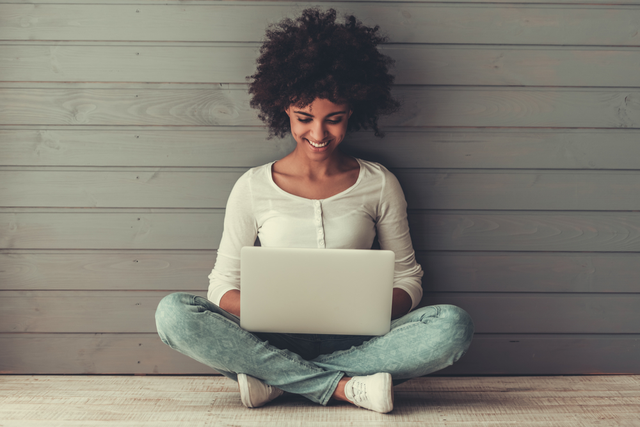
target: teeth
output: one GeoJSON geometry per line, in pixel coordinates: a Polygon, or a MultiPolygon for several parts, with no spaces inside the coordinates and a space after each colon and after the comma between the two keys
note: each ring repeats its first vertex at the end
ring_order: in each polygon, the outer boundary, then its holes
{"type": "Polygon", "coordinates": [[[323,143],[315,143],[307,139],[308,142],[313,146],[317,148],[321,148],[327,145],[331,141],[326,141],[323,143]]]}

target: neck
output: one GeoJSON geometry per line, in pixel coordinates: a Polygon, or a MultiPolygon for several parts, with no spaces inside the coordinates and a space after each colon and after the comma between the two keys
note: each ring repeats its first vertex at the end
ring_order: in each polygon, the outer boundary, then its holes
{"type": "Polygon", "coordinates": [[[295,167],[297,174],[306,176],[312,179],[326,177],[341,172],[349,158],[339,150],[335,150],[329,157],[321,159],[312,159],[307,156],[296,149],[290,155],[292,162],[295,167]]]}

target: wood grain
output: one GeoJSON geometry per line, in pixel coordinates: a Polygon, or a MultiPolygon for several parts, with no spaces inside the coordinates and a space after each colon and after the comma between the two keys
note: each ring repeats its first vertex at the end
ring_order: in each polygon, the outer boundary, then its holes
{"type": "MultiPolygon", "coordinates": [[[[411,170],[395,171],[404,191],[410,209],[535,210],[640,210],[640,175],[636,172],[521,171],[451,170],[442,169],[429,171],[411,170]]],[[[88,170],[66,169],[22,170],[0,171],[0,181],[7,184],[0,188],[0,207],[48,207],[155,208],[224,208],[233,185],[246,170],[229,168],[194,170],[158,169],[114,170],[110,168],[88,170]]]]}
{"type": "MultiPolygon", "coordinates": [[[[404,104],[400,112],[381,120],[382,126],[423,127],[546,127],[569,128],[640,128],[640,92],[634,89],[492,88],[430,87],[399,87],[393,92],[404,104]]],[[[108,89],[91,88],[21,89],[5,88],[0,93],[0,125],[77,125],[178,126],[261,126],[255,111],[250,108],[248,95],[244,90],[207,86],[200,89],[185,89],[143,90],[137,87],[128,89],[123,85],[108,89]]]]}
{"type": "Polygon", "coordinates": [[[4,89],[0,94],[0,124],[5,125],[47,124],[82,125],[160,125],[165,126],[188,125],[205,126],[230,124],[237,125],[259,125],[256,113],[249,108],[247,94],[240,90],[228,90],[217,88],[194,90],[169,89],[152,92],[124,87],[120,90],[104,89],[4,89]]]}
{"type": "Polygon", "coordinates": [[[54,172],[50,171],[39,173],[33,170],[12,172],[0,172],[0,180],[9,185],[0,189],[1,206],[39,207],[140,207],[224,208],[231,189],[244,170],[229,171],[222,168],[216,171],[204,171],[194,172],[190,170],[181,172],[154,170],[139,170],[115,172],[85,171],[54,172]]]}
{"type": "MultiPolygon", "coordinates": [[[[407,193],[411,231],[419,262],[425,267],[425,303],[455,303],[471,312],[479,332],[467,356],[441,375],[459,375],[639,373],[640,324],[637,264],[640,251],[640,97],[639,56],[640,3],[580,0],[557,3],[535,1],[394,2],[320,2],[357,15],[366,25],[379,24],[390,40],[380,48],[396,60],[394,93],[403,103],[402,111],[382,121],[388,137],[380,141],[367,132],[350,135],[344,146],[350,154],[384,163],[398,175],[407,193]]],[[[0,1],[0,331],[0,372],[39,373],[209,374],[212,370],[169,349],[156,337],[153,313],[160,297],[177,289],[204,294],[222,230],[223,209],[230,186],[245,169],[283,157],[294,147],[290,138],[266,140],[266,131],[249,104],[245,76],[253,72],[257,49],[267,24],[295,14],[312,3],[272,2],[163,1],[39,0],[35,3],[0,1]]],[[[518,385],[489,386],[490,398],[470,389],[466,398],[416,387],[398,412],[403,423],[488,426],[517,424],[558,425],[637,424],[637,386],[585,399],[588,382],[572,385],[572,395],[530,393],[504,399],[518,385]]],[[[137,400],[119,389],[102,404],[90,393],[76,391],[64,405],[50,394],[28,396],[39,406],[6,408],[24,398],[0,386],[0,424],[23,426],[27,412],[41,425],[84,425],[96,417],[126,425],[170,423],[205,424],[268,426],[251,411],[236,414],[217,412],[210,399],[149,395],[137,400]],[[122,410],[137,405],[143,412],[122,410]]],[[[318,416],[324,426],[355,420],[338,405],[337,412],[318,416]]],[[[239,407],[237,390],[221,390],[217,408],[239,407]]],[[[381,427],[390,419],[367,416],[364,425],[381,427]]],[[[301,402],[294,400],[288,405],[296,411],[301,402]]]]}
{"type": "Polygon", "coordinates": [[[525,89],[513,88],[469,88],[438,87],[434,88],[407,89],[400,88],[394,92],[403,103],[403,109],[398,113],[381,122],[385,125],[414,127],[444,126],[491,127],[495,126],[506,127],[615,128],[636,128],[640,123],[640,93],[633,89],[583,89],[529,88],[525,89]]]}
{"type": "MultiPolygon", "coordinates": [[[[640,334],[640,312],[636,309],[640,303],[640,294],[521,294],[497,293],[489,294],[467,293],[428,293],[423,298],[422,305],[453,304],[465,309],[473,318],[477,333],[609,333],[640,334]]],[[[156,332],[154,314],[160,299],[171,292],[163,291],[0,291],[0,333],[39,333],[44,332],[67,333],[96,333],[149,333],[156,332]]],[[[207,292],[193,292],[203,297],[207,292]]]]}
{"type": "Polygon", "coordinates": [[[495,252],[491,253],[467,252],[417,252],[416,257],[425,272],[422,282],[424,289],[429,292],[537,292],[541,293],[572,292],[604,293],[611,292],[637,292],[638,288],[637,266],[640,261],[640,255],[633,253],[601,253],[549,253],[495,252]]]}
{"type": "MultiPolygon", "coordinates": [[[[597,48],[533,47],[442,45],[388,45],[380,50],[397,62],[393,71],[397,85],[565,86],[634,87],[640,86],[640,77],[637,71],[640,66],[640,52],[633,48],[597,48]]],[[[245,77],[254,74],[259,45],[215,44],[208,46],[193,45],[169,46],[159,43],[141,45],[96,43],[76,45],[53,43],[33,45],[18,44],[0,44],[0,75],[4,81],[25,82],[107,82],[246,83],[245,77]]]]}
{"type": "MultiPolygon", "coordinates": [[[[372,132],[363,131],[350,134],[343,143],[343,148],[352,155],[379,162],[392,169],[410,168],[535,169],[605,169],[610,170],[640,169],[640,131],[633,129],[582,130],[560,129],[555,130],[539,129],[428,129],[417,131],[395,130],[386,130],[384,139],[375,137],[372,132]]],[[[83,166],[190,167],[254,167],[283,157],[295,147],[292,138],[266,140],[267,132],[263,129],[219,127],[202,130],[196,127],[151,129],[140,127],[124,130],[107,126],[87,129],[83,127],[46,127],[30,129],[0,129],[0,166],[83,166]]]]}
{"type": "Polygon", "coordinates": [[[0,165],[6,166],[25,165],[60,166],[136,166],[237,167],[257,166],[283,157],[293,149],[294,145],[291,138],[266,140],[267,134],[265,129],[235,128],[201,130],[197,128],[177,129],[173,128],[153,129],[139,128],[128,130],[121,130],[110,127],[95,128],[90,130],[71,126],[64,129],[57,128],[0,130],[0,165]]]}
{"type": "Polygon", "coordinates": [[[471,293],[426,293],[420,305],[452,304],[465,309],[472,318],[478,333],[613,333],[623,334],[640,332],[640,327],[628,325],[626,321],[637,322],[636,316],[640,317],[637,308],[640,303],[640,294],[550,294],[471,293]]]}
{"type": "Polygon", "coordinates": [[[8,252],[0,251],[0,283],[4,284],[3,289],[26,290],[48,289],[119,290],[205,290],[208,285],[207,277],[213,268],[216,257],[216,251],[108,251],[8,252]]]}
{"type": "MultiPolygon", "coordinates": [[[[633,212],[575,212],[557,213],[541,211],[537,212],[495,212],[442,211],[438,212],[413,212],[408,218],[415,250],[462,251],[530,251],[627,252],[640,251],[640,214],[633,212]]],[[[104,212],[50,211],[44,210],[0,213],[0,247],[8,249],[142,249],[209,250],[216,249],[222,233],[223,212],[218,210],[198,210],[166,212],[104,212]]]]}
{"type": "Polygon", "coordinates": [[[539,212],[486,213],[448,212],[425,214],[416,214],[409,217],[414,249],[444,250],[539,251],[614,251],[618,252],[635,251],[640,250],[640,217],[635,213],[550,213],[539,212]]]}
{"type": "MultiPolygon", "coordinates": [[[[547,1],[535,0],[499,1],[474,0],[463,3],[444,1],[435,3],[353,2],[321,2],[323,8],[335,7],[339,13],[352,13],[368,25],[379,25],[392,43],[460,43],[503,44],[506,40],[512,44],[591,45],[637,46],[640,39],[638,34],[640,11],[637,1],[615,1],[575,0],[552,4],[547,1]]],[[[104,5],[97,1],[73,1],[63,4],[40,0],[37,5],[27,4],[0,4],[0,40],[70,40],[173,41],[209,41],[254,42],[262,40],[266,25],[287,16],[292,17],[313,3],[288,4],[284,2],[222,2],[201,1],[188,3],[147,1],[134,3],[117,0],[104,5]]]]}
{"type": "Polygon", "coordinates": [[[5,381],[10,392],[3,396],[0,414],[7,426],[34,427],[100,426],[109,423],[129,427],[171,426],[184,427],[204,427],[213,424],[222,427],[248,426],[255,427],[292,427],[303,424],[309,427],[327,427],[333,425],[367,426],[372,427],[399,426],[415,427],[444,424],[457,427],[469,425],[484,427],[499,425],[516,426],[588,427],[598,425],[632,426],[638,422],[637,381],[633,376],[566,377],[420,378],[395,387],[394,410],[388,415],[359,410],[348,404],[332,403],[326,406],[315,404],[300,396],[286,395],[257,411],[248,411],[240,402],[237,385],[229,379],[209,376],[168,378],[147,376],[127,377],[93,376],[12,376],[5,381]]]}
{"type": "Polygon", "coordinates": [[[602,335],[596,334],[574,335],[498,334],[500,335],[480,334],[475,337],[466,355],[457,363],[437,373],[440,375],[471,375],[475,372],[481,372],[486,375],[501,375],[513,373],[520,375],[619,374],[640,372],[640,367],[637,361],[640,354],[640,337],[636,335],[602,335]]]}
{"type": "Polygon", "coordinates": [[[0,247],[5,248],[74,249],[170,249],[208,250],[217,248],[222,234],[223,213],[219,211],[211,211],[204,213],[199,210],[179,213],[134,213],[130,212],[114,213],[66,213],[58,214],[42,210],[37,213],[0,213],[0,247]]]}
{"type": "Polygon", "coordinates": [[[310,427],[325,427],[337,424],[378,427],[397,426],[418,427],[425,424],[445,424],[458,427],[471,424],[483,427],[498,425],[516,426],[587,427],[600,424],[626,426],[637,424],[637,391],[626,388],[637,382],[620,375],[611,379],[580,377],[574,379],[541,377],[537,378],[421,378],[397,387],[393,412],[381,414],[356,409],[352,405],[332,402],[326,406],[315,404],[300,396],[285,395],[258,411],[248,411],[240,402],[237,385],[227,378],[193,377],[162,378],[152,377],[123,378],[103,377],[73,377],[69,378],[52,376],[31,378],[14,377],[6,381],[13,394],[6,396],[0,414],[10,426],[96,426],[112,423],[128,427],[170,426],[185,427],[189,426],[204,427],[213,423],[222,427],[248,426],[289,427],[303,424],[310,427]],[[438,390],[430,388],[433,383],[438,390]]]}
{"type": "Polygon", "coordinates": [[[631,129],[584,130],[580,129],[450,129],[426,129],[419,131],[388,131],[383,139],[373,138],[365,132],[353,133],[345,143],[345,149],[353,155],[380,162],[390,168],[458,168],[519,169],[523,168],[544,169],[640,169],[640,144],[640,135],[631,129]]]}
{"type": "MultiPolygon", "coordinates": [[[[640,257],[637,253],[535,253],[503,252],[431,252],[419,251],[415,257],[424,270],[423,287],[427,292],[452,292],[607,293],[624,293],[637,292],[637,267],[640,257]]],[[[203,291],[208,287],[208,276],[215,262],[216,251],[99,251],[4,251],[0,252],[0,282],[5,290],[160,290],[203,291]]]]}
{"type": "MultiPolygon", "coordinates": [[[[551,397],[565,391],[573,396],[581,392],[604,396],[634,396],[639,392],[638,385],[640,378],[634,375],[589,375],[560,377],[556,376],[490,376],[485,378],[471,377],[453,377],[445,378],[435,375],[400,384],[394,387],[395,391],[408,392],[459,392],[516,393],[529,391],[533,394],[548,392],[551,397]]],[[[15,394],[19,390],[27,396],[47,396],[51,391],[64,390],[71,396],[85,392],[116,392],[123,389],[133,390],[140,387],[152,394],[165,392],[176,393],[238,392],[236,383],[218,375],[212,376],[208,375],[190,376],[186,375],[166,376],[147,375],[114,377],[97,375],[76,375],[72,376],[46,375],[16,375],[3,377],[5,387],[0,392],[3,398],[15,394]]],[[[369,412],[358,411],[365,414],[369,412]]]]}
{"type": "MultiPolygon", "coordinates": [[[[463,375],[562,375],[639,373],[637,361],[640,356],[640,335],[560,334],[549,335],[527,334],[476,334],[467,354],[455,364],[430,376],[428,388],[435,391],[452,384],[449,380],[463,380],[452,377],[439,381],[436,376],[463,375]]],[[[173,350],[161,342],[157,334],[51,334],[32,333],[28,334],[0,334],[0,372],[7,374],[145,374],[211,375],[217,373],[210,368],[173,350]]],[[[546,383],[540,389],[548,392],[564,390],[606,390],[586,377],[582,382],[560,384],[546,383]]],[[[504,391],[494,378],[487,377],[475,387],[498,392],[504,391]]],[[[617,384],[616,389],[621,392],[638,393],[637,381],[617,384]]],[[[91,385],[91,377],[74,377],[86,383],[73,386],[80,392],[91,385]]],[[[170,385],[171,377],[164,377],[168,381],[159,387],[164,390],[183,391],[179,385],[170,385]]],[[[596,376],[593,381],[616,381],[614,376],[596,376]]],[[[11,377],[3,379],[3,390],[9,393],[12,389],[6,380],[11,377]]],[[[562,378],[567,381],[576,380],[575,376],[562,378]]],[[[123,381],[133,381],[133,377],[122,377],[123,381]]],[[[513,389],[517,384],[503,386],[513,389]]],[[[61,377],[72,382],[73,377],[61,377]]],[[[206,388],[201,391],[212,391],[206,388]]]]}

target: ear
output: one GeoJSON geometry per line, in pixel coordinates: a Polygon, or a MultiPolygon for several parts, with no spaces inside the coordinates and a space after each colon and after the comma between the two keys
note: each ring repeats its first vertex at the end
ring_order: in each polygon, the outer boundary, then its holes
{"type": "Polygon", "coordinates": [[[288,107],[284,110],[286,114],[290,117],[290,108],[292,107],[288,107]]]}

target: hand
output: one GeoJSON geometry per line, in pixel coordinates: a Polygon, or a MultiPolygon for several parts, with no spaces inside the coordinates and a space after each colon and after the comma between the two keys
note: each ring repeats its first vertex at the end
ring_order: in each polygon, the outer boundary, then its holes
{"type": "Polygon", "coordinates": [[[240,290],[230,290],[223,295],[220,301],[220,308],[240,318],[240,290]]]}
{"type": "Polygon", "coordinates": [[[406,314],[411,310],[412,302],[410,295],[405,291],[398,288],[393,288],[392,311],[392,319],[398,318],[406,314]]]}

